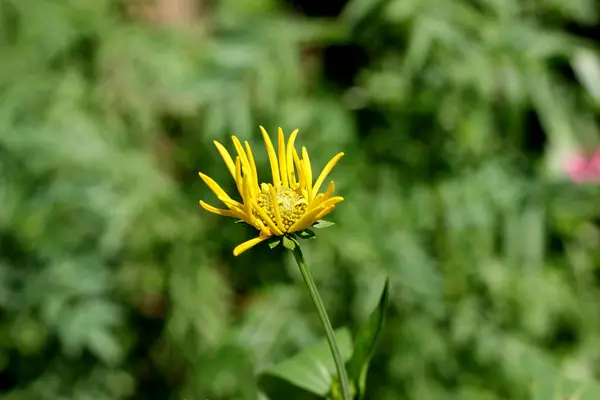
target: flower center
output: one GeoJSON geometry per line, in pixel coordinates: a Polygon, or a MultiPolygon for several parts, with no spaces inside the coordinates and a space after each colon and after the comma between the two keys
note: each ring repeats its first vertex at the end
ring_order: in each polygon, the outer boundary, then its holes
{"type": "MultiPolygon", "coordinates": [[[[286,232],[295,222],[299,220],[306,211],[307,203],[302,194],[295,190],[288,188],[280,187],[275,189],[279,212],[286,232]]],[[[277,222],[275,216],[272,197],[270,191],[263,189],[258,196],[258,205],[265,210],[270,219],[277,225],[277,222]]],[[[266,225],[268,225],[255,210],[254,215],[266,225]]]]}

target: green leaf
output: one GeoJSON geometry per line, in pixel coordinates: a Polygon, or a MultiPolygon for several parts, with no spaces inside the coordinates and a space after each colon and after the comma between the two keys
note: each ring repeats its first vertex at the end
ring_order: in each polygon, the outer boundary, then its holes
{"type": "Polygon", "coordinates": [[[262,391],[258,391],[257,396],[257,400],[270,400],[268,396],[263,392],[262,391]]]}
{"type": "Polygon", "coordinates": [[[283,236],[283,239],[282,239],[284,247],[292,251],[295,250],[296,246],[297,246],[297,242],[293,239],[287,236],[283,236]]]}
{"type": "Polygon", "coordinates": [[[268,244],[271,250],[277,247],[281,242],[281,240],[280,236],[269,241],[268,244]]]}
{"type": "Polygon", "coordinates": [[[352,356],[347,365],[347,369],[350,380],[356,383],[358,391],[358,398],[362,399],[365,393],[366,377],[369,364],[372,356],[381,336],[385,322],[389,300],[389,278],[387,278],[378,305],[369,317],[367,321],[359,330],[355,339],[355,344],[352,356]]]}
{"type": "Polygon", "coordinates": [[[327,228],[331,226],[335,225],[335,223],[329,221],[323,220],[319,220],[314,224],[312,226],[313,228],[320,229],[327,228]]]}
{"type": "Polygon", "coordinates": [[[313,230],[308,229],[306,229],[297,233],[297,236],[303,239],[311,239],[315,237],[316,237],[316,235],[313,230]]]}
{"type": "MultiPolygon", "coordinates": [[[[298,387],[320,396],[324,397],[329,391],[333,382],[333,377],[337,375],[334,361],[326,339],[322,339],[321,341],[307,348],[298,354],[280,363],[270,367],[261,372],[262,374],[274,376],[284,380],[298,387]]],[[[348,360],[352,351],[352,341],[349,331],[345,328],[336,330],[335,335],[337,343],[344,361],[348,360]]]]}

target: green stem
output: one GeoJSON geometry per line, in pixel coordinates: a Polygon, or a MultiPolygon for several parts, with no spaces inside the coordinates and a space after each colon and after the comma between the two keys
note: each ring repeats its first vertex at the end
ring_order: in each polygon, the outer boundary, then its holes
{"type": "Polygon", "coordinates": [[[315,305],[322,324],[325,330],[327,340],[333,356],[341,386],[343,398],[345,400],[352,400],[350,393],[350,387],[346,369],[338,347],[336,341],[333,329],[323,303],[311,274],[305,262],[299,243],[296,242],[292,252],[296,260],[311,297],[315,305]]]}

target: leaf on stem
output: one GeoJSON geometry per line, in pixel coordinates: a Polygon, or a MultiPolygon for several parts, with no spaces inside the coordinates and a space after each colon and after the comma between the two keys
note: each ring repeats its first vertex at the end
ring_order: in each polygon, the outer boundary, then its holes
{"type": "Polygon", "coordinates": [[[314,224],[312,226],[313,228],[320,229],[327,228],[331,226],[335,225],[335,223],[329,221],[323,220],[319,220],[314,224]]]}
{"type": "Polygon", "coordinates": [[[276,237],[272,239],[271,238],[268,242],[268,246],[269,244],[270,249],[273,249],[277,247],[281,242],[281,237],[276,237]]]}
{"type": "Polygon", "coordinates": [[[298,232],[297,235],[299,237],[302,239],[311,239],[316,237],[316,235],[313,231],[309,229],[305,229],[305,230],[298,232]]]}
{"type": "Polygon", "coordinates": [[[292,238],[291,238],[286,235],[282,237],[282,240],[284,247],[292,251],[294,251],[297,245],[298,245],[296,241],[292,238]]]}
{"type": "MultiPolygon", "coordinates": [[[[261,374],[274,376],[284,380],[296,386],[319,396],[324,397],[329,391],[334,379],[337,374],[335,364],[331,355],[331,351],[326,340],[322,339],[317,343],[307,348],[296,355],[282,362],[272,366],[262,371],[261,374]]],[[[348,360],[352,351],[352,343],[351,336],[347,328],[342,328],[335,331],[335,338],[344,361],[348,360]]]]}
{"type": "Polygon", "coordinates": [[[382,334],[385,323],[387,311],[389,303],[389,277],[385,283],[378,305],[370,315],[366,323],[362,325],[356,335],[353,353],[347,364],[347,370],[349,375],[349,379],[356,384],[358,391],[358,398],[362,399],[365,393],[366,377],[371,358],[382,334]]]}

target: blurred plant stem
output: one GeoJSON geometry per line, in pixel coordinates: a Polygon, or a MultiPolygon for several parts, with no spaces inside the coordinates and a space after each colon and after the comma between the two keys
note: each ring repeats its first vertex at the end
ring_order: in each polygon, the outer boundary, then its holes
{"type": "Polygon", "coordinates": [[[344,400],[352,400],[350,393],[350,387],[347,374],[344,363],[335,338],[334,332],[323,303],[311,274],[305,262],[299,243],[296,243],[292,251],[316,308],[325,331],[327,340],[333,356],[342,390],[342,395],[344,400]]]}

